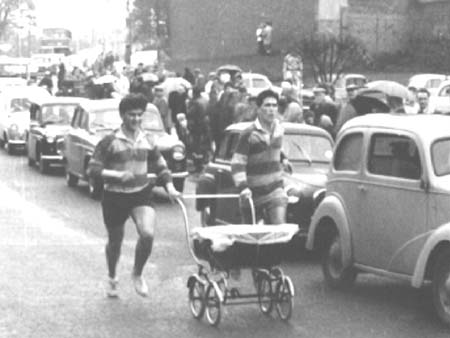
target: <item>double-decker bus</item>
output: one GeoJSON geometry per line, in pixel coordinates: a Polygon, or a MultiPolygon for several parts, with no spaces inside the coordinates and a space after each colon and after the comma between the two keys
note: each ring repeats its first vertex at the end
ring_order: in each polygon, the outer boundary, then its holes
{"type": "Polygon", "coordinates": [[[63,28],[44,28],[40,40],[40,44],[39,53],[44,54],[63,54],[66,56],[71,54],[72,34],[70,30],[63,28]]]}

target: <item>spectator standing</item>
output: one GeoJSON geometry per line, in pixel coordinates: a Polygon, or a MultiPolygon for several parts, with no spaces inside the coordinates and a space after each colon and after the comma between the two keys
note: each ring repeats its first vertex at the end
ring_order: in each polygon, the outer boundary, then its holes
{"type": "Polygon", "coordinates": [[[170,113],[169,110],[168,100],[166,98],[164,94],[164,88],[161,86],[155,86],[154,91],[154,95],[153,104],[157,107],[161,117],[164,127],[165,131],[172,135],[172,131],[173,125],[172,118],[170,113]]]}
{"type": "Polygon", "coordinates": [[[64,82],[66,75],[66,70],[65,66],[63,62],[62,61],[59,65],[57,79],[57,88],[60,90],[62,90],[64,83],[64,82]]]}
{"type": "Polygon", "coordinates": [[[273,30],[272,23],[271,21],[267,21],[264,27],[263,32],[263,39],[264,51],[265,55],[270,55],[272,52],[272,34],[273,30]]]}
{"type": "Polygon", "coordinates": [[[292,84],[297,90],[299,94],[302,87],[303,89],[303,62],[302,58],[300,54],[296,52],[289,52],[285,57],[283,61],[283,77],[284,81],[288,81],[292,83],[292,84]]]}
{"type": "Polygon", "coordinates": [[[263,38],[264,40],[264,31],[265,25],[264,23],[260,23],[256,30],[256,34],[257,48],[258,54],[263,55],[265,54],[264,45],[263,38]]]}
{"type": "Polygon", "coordinates": [[[183,78],[189,82],[193,86],[195,86],[195,77],[190,68],[186,67],[184,70],[184,73],[183,78]]]}
{"type": "Polygon", "coordinates": [[[416,95],[419,107],[417,114],[428,114],[429,112],[429,101],[430,93],[427,89],[423,88],[422,88],[418,90],[416,95]]]}

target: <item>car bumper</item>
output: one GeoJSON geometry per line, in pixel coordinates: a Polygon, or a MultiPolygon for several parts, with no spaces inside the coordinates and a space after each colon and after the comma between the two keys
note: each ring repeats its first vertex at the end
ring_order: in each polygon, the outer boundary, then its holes
{"type": "Polygon", "coordinates": [[[9,139],[8,142],[8,144],[13,146],[16,147],[25,147],[26,143],[26,141],[24,140],[13,140],[9,139]]]}
{"type": "Polygon", "coordinates": [[[58,164],[62,165],[63,160],[63,156],[61,155],[46,155],[42,154],[41,157],[43,160],[53,162],[51,163],[56,165],[58,164]]]}
{"type": "MultiPolygon", "coordinates": [[[[182,178],[186,178],[188,176],[188,172],[186,171],[182,172],[179,172],[171,173],[172,178],[178,178],[176,179],[182,178]]],[[[148,176],[146,177],[154,179],[157,178],[156,174],[150,173],[146,175],[148,176]]]]}

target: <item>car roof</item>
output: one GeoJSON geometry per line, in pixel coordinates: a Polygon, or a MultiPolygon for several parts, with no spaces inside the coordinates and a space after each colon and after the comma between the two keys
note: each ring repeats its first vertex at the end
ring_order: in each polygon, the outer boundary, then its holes
{"type": "Polygon", "coordinates": [[[49,98],[42,100],[41,105],[63,104],[79,104],[88,99],[80,97],[73,97],[53,96],[49,97],[49,98]]]}
{"type": "MultiPolygon", "coordinates": [[[[298,132],[308,134],[314,134],[327,137],[327,138],[332,139],[329,133],[323,129],[315,126],[307,125],[309,124],[300,123],[282,122],[282,125],[286,133],[298,132]]],[[[226,128],[226,130],[233,131],[238,131],[240,132],[248,128],[253,122],[242,122],[236,123],[231,125],[226,128]]]]}
{"type": "Polygon", "coordinates": [[[258,73],[247,72],[243,72],[245,73],[242,73],[242,77],[245,78],[269,78],[266,75],[258,73]]]}
{"type": "Polygon", "coordinates": [[[434,114],[385,114],[381,113],[379,114],[369,114],[353,118],[344,124],[342,131],[357,127],[370,128],[380,128],[405,131],[409,131],[421,137],[423,139],[430,141],[443,137],[450,136],[450,131],[448,127],[450,120],[449,116],[434,114]]]}
{"type": "Polygon", "coordinates": [[[80,102],[80,106],[85,110],[88,111],[107,110],[109,109],[118,111],[118,109],[120,101],[119,99],[107,99],[93,100],[87,99],[80,102]]]}

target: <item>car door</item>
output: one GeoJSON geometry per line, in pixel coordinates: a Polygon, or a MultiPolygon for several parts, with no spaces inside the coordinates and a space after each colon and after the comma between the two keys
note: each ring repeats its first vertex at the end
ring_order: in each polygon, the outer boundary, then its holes
{"type": "Polygon", "coordinates": [[[42,139],[43,130],[38,121],[42,121],[41,116],[41,109],[36,109],[33,115],[30,111],[30,127],[27,139],[27,148],[28,158],[33,160],[37,160],[37,142],[42,139]]]}
{"type": "Polygon", "coordinates": [[[378,131],[371,134],[364,176],[359,195],[362,207],[361,213],[364,221],[354,234],[356,262],[366,265],[398,273],[411,274],[413,270],[419,251],[416,247],[421,244],[417,237],[427,233],[428,206],[429,202],[428,195],[422,187],[421,180],[423,173],[423,154],[420,154],[417,140],[411,134],[387,131],[378,131]]]}
{"type": "MultiPolygon", "coordinates": [[[[239,132],[235,131],[236,132],[227,132],[224,138],[215,160],[214,162],[217,191],[218,194],[237,194],[237,189],[235,186],[231,173],[231,159],[239,139],[239,132]]],[[[226,223],[237,224],[241,223],[241,218],[240,214],[239,201],[237,198],[229,199],[222,199],[218,198],[216,202],[216,218],[219,223],[226,223]]]]}
{"type": "Polygon", "coordinates": [[[83,120],[83,116],[85,115],[85,111],[79,106],[75,111],[70,130],[67,136],[65,144],[66,149],[65,149],[68,171],[76,175],[80,175],[80,160],[81,152],[80,139],[82,132],[81,127],[83,120]]]}
{"type": "Polygon", "coordinates": [[[343,204],[346,218],[351,232],[360,227],[361,220],[360,207],[360,201],[358,197],[358,192],[360,188],[361,176],[364,150],[364,134],[362,130],[353,130],[343,135],[339,140],[335,150],[331,168],[326,186],[327,194],[336,196],[343,204]]]}

